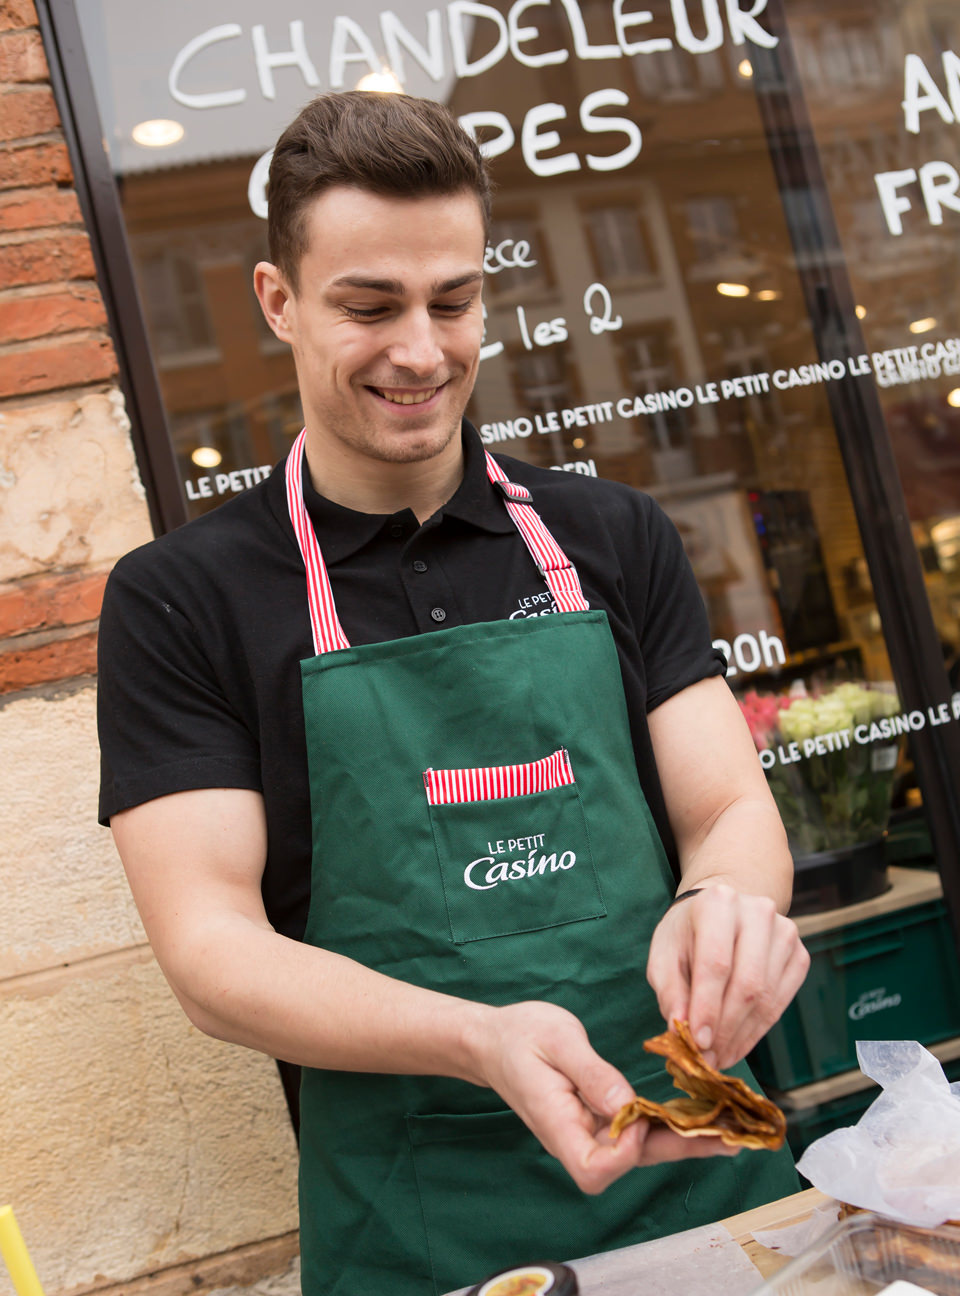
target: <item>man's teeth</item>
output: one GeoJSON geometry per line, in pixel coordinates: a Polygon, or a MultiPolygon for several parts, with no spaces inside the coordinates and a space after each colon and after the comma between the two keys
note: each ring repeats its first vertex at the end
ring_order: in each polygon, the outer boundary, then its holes
{"type": "Polygon", "coordinates": [[[383,398],[393,403],[407,405],[423,403],[433,397],[439,389],[435,387],[414,393],[408,392],[394,393],[384,389],[376,389],[383,398]]]}

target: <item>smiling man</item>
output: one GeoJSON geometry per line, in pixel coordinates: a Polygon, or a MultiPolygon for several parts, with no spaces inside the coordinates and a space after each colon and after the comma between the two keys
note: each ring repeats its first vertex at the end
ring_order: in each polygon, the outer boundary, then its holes
{"type": "Polygon", "coordinates": [[[609,1121],[635,1091],[662,1100],[670,1085],[641,1042],[684,1018],[710,1060],[736,1065],[796,993],[808,961],[785,911],[792,886],[789,853],[748,733],[725,682],[678,533],[650,499],[627,488],[487,455],[463,414],[477,374],[482,333],[481,281],[491,191],[480,152],[443,108],[429,100],[351,93],[320,96],[287,129],[275,150],[268,189],[271,261],[256,266],[256,289],[268,324],[293,350],[306,425],[275,474],[231,503],[123,559],[111,577],[101,621],[102,821],[110,823],[156,957],[189,1017],[200,1029],[302,1067],[301,1245],[306,1296],[434,1296],[514,1261],[587,1254],[714,1220],[797,1187],[788,1157],[750,1152],[732,1160],[714,1139],[688,1140],[640,1119],[612,1142],[609,1121]]]}

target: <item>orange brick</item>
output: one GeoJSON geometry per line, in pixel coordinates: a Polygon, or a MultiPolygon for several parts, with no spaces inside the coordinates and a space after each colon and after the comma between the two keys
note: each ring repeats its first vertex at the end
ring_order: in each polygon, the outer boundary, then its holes
{"type": "Polygon", "coordinates": [[[72,190],[50,186],[42,189],[28,189],[0,194],[0,232],[81,223],[82,219],[76,195],[72,190]]]}
{"type": "Polygon", "coordinates": [[[101,572],[92,574],[77,574],[36,578],[0,590],[0,639],[20,633],[73,625],[96,620],[99,616],[107,573],[101,572]]]}
{"type": "Polygon", "coordinates": [[[0,652],[0,693],[6,693],[92,674],[96,672],[96,631],[56,640],[36,647],[21,650],[13,649],[0,652]]]}
{"type": "Polygon", "coordinates": [[[77,284],[63,290],[4,299],[0,294],[0,341],[19,342],[63,333],[102,327],[108,322],[98,289],[93,285],[77,284]]]}
{"type": "Polygon", "coordinates": [[[0,190],[28,187],[50,183],[57,184],[69,183],[73,177],[66,145],[59,140],[30,145],[12,145],[0,146],[0,190]]]}
{"type": "Polygon", "coordinates": [[[0,81],[16,83],[42,82],[49,79],[49,71],[46,60],[42,40],[38,30],[14,31],[0,37],[0,81]]]}
{"type": "Polygon", "coordinates": [[[0,140],[17,140],[45,133],[59,126],[60,122],[52,91],[45,87],[27,87],[5,92],[0,98],[0,140]]]}
{"type": "Polygon", "coordinates": [[[18,396],[105,381],[116,376],[116,358],[109,338],[93,336],[69,339],[53,345],[13,348],[0,353],[0,396],[18,396]]]}
{"type": "Polygon", "coordinates": [[[0,246],[0,289],[21,286],[61,282],[72,279],[93,278],[94,265],[87,235],[83,232],[65,232],[0,246]]]}
{"type": "Polygon", "coordinates": [[[37,26],[38,20],[33,0],[0,0],[0,30],[7,30],[37,26]]]}

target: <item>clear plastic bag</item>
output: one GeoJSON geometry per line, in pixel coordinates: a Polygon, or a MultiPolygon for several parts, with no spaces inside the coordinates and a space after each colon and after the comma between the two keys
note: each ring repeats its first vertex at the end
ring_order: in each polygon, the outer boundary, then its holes
{"type": "Polygon", "coordinates": [[[809,1146],[798,1163],[798,1170],[817,1188],[837,1200],[913,1225],[930,1228],[951,1220],[960,1220],[960,1082],[950,1086],[937,1059],[916,1041],[869,1041],[856,1044],[861,1070],[884,1089],[855,1126],[832,1131],[809,1146]]]}

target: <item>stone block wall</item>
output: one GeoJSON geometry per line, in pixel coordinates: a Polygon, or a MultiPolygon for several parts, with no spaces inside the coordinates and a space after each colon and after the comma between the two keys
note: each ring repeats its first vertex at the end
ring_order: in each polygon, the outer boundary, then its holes
{"type": "MultiPolygon", "coordinates": [[[[113,561],[152,534],[117,378],[116,359],[77,200],[32,0],[0,0],[0,755],[4,778],[0,823],[0,1204],[12,1203],[47,1296],[103,1291],[183,1293],[254,1284],[290,1273],[296,1253],[295,1147],[276,1071],[269,1059],[204,1038],[186,1021],[150,954],[108,831],[96,825],[95,656],[97,621],[104,584],[113,561]]],[[[0,1264],[0,1296],[12,1296],[12,1283],[0,1264]]]]}

